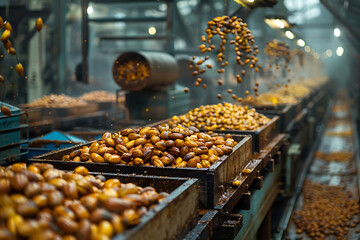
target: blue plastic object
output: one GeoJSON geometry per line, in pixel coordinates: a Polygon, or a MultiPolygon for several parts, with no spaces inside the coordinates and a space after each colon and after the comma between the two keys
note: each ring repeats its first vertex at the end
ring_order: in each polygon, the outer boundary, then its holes
{"type": "Polygon", "coordinates": [[[31,140],[30,143],[39,142],[40,147],[28,147],[29,153],[23,157],[25,160],[35,156],[43,154],[48,152],[65,148],[74,146],[75,145],[79,143],[86,142],[86,140],[70,135],[63,133],[59,131],[54,131],[45,135],[40,138],[36,138],[31,140]]]}
{"type": "Polygon", "coordinates": [[[10,117],[3,115],[0,111],[0,161],[2,161],[11,158],[15,159],[19,157],[20,153],[20,113],[20,109],[16,107],[6,103],[0,102],[0,106],[4,105],[9,108],[12,116],[10,117]]]}

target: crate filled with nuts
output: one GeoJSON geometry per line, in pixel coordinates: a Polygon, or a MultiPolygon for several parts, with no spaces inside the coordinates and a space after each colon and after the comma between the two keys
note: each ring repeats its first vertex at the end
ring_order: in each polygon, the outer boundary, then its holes
{"type": "Polygon", "coordinates": [[[124,175],[91,175],[85,167],[79,166],[72,173],[56,169],[51,164],[32,164],[28,166],[24,163],[17,163],[6,167],[0,167],[1,180],[0,185],[0,202],[1,214],[0,235],[1,239],[109,239],[113,238],[130,239],[138,239],[145,235],[150,239],[161,239],[178,238],[194,227],[198,218],[198,204],[196,200],[198,196],[197,181],[193,179],[189,180],[177,178],[144,177],[124,175]],[[169,214],[181,214],[184,218],[168,218],[169,214]],[[161,224],[165,217],[168,224],[161,224]],[[152,231],[155,226],[157,231],[152,231]]]}
{"type": "Polygon", "coordinates": [[[266,146],[279,132],[279,128],[278,123],[279,117],[275,116],[269,118],[262,114],[257,112],[256,109],[224,102],[213,105],[203,105],[190,111],[183,115],[173,117],[150,125],[152,126],[166,122],[171,126],[178,124],[182,124],[188,127],[194,127],[198,128],[202,131],[212,131],[224,134],[228,134],[251,135],[253,143],[253,151],[258,152],[266,146]]]}
{"type": "MultiPolygon", "coordinates": [[[[285,131],[287,127],[302,109],[302,105],[301,102],[294,101],[291,103],[287,103],[279,101],[278,104],[268,104],[262,101],[253,100],[247,98],[246,102],[254,108],[255,108],[257,112],[265,115],[269,117],[279,116],[279,122],[280,132],[284,132],[285,131]]],[[[278,102],[277,101],[276,99],[275,101],[273,97],[274,102],[278,102]]],[[[269,96],[272,95],[269,92],[269,96]]],[[[259,95],[260,98],[263,95],[259,95]]],[[[257,96],[256,99],[258,98],[257,96]]]]}
{"type": "Polygon", "coordinates": [[[62,169],[72,170],[79,165],[84,165],[90,170],[96,172],[114,172],[130,174],[139,174],[175,177],[189,177],[199,179],[201,195],[199,200],[203,207],[212,208],[235,176],[237,176],[250,159],[252,147],[250,136],[222,135],[212,132],[207,133],[201,132],[195,127],[186,127],[179,125],[172,127],[165,124],[155,127],[147,127],[136,129],[125,129],[116,133],[105,133],[100,141],[96,141],[89,143],[39,156],[32,159],[30,161],[51,163],[62,169]]]}
{"type": "MultiPolygon", "coordinates": [[[[98,105],[99,110],[108,110],[113,109],[117,100],[116,99],[116,95],[113,93],[101,90],[96,90],[98,91],[92,91],[84,94],[77,99],[90,103],[98,105]]],[[[125,100],[125,96],[120,96],[122,97],[118,99],[118,103],[120,103],[124,104],[125,100]]]]}
{"type": "Polygon", "coordinates": [[[46,120],[59,119],[68,116],[76,116],[83,115],[95,112],[98,110],[97,104],[89,103],[83,100],[64,95],[64,94],[57,95],[55,94],[51,94],[24,105],[22,107],[27,109],[29,116],[29,121],[34,122],[46,120]]]}

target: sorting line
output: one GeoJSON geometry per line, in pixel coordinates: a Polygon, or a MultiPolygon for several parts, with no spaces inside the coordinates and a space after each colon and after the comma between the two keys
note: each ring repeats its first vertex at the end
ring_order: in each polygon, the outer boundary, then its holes
{"type": "MultiPolygon", "coordinates": [[[[354,159],[347,162],[326,162],[320,159],[313,159],[310,170],[306,178],[310,179],[311,181],[320,183],[331,186],[342,186],[346,182],[345,188],[353,193],[353,197],[359,198],[359,190],[360,186],[359,171],[359,141],[358,141],[356,125],[354,122],[354,111],[350,112],[350,108],[346,115],[344,112],[332,112],[331,115],[337,118],[342,118],[350,114],[352,117],[348,121],[347,127],[335,127],[336,131],[340,133],[351,128],[352,136],[335,136],[337,135],[330,136],[326,135],[326,131],[329,129],[334,132],[334,128],[328,127],[321,137],[321,143],[318,147],[318,150],[328,153],[339,151],[350,151],[354,153],[354,159]],[[320,173],[319,169],[323,169],[324,171],[320,173]],[[341,137],[343,141],[339,140],[341,137]],[[321,166],[321,161],[323,165],[321,166]]],[[[300,235],[296,234],[296,227],[291,218],[291,214],[290,213],[288,227],[289,239],[311,239],[305,232],[300,235]]],[[[358,226],[354,228],[349,228],[349,232],[346,237],[346,239],[360,239],[360,234],[355,231],[360,227],[358,226]]],[[[295,203],[293,211],[302,209],[302,194],[299,194],[295,203]]],[[[336,239],[336,236],[332,235],[328,235],[325,239],[336,239]]],[[[334,107],[338,106],[335,102],[334,107]]],[[[359,217],[355,215],[355,219],[359,217]]]]}

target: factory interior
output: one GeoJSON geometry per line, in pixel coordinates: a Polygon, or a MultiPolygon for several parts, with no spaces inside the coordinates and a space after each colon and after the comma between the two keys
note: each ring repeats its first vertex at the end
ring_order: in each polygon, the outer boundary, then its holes
{"type": "Polygon", "coordinates": [[[0,240],[28,239],[33,240],[138,240],[208,239],[213,240],[360,240],[360,165],[359,142],[360,106],[360,2],[356,0],[46,0],[0,0],[0,240]]]}

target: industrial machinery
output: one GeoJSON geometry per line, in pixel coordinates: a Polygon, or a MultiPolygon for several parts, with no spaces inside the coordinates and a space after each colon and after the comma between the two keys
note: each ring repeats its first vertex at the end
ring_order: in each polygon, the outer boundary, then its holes
{"type": "Polygon", "coordinates": [[[125,92],[125,105],[130,114],[130,119],[135,120],[139,119],[154,120],[158,120],[166,118],[176,114],[181,114],[187,110],[190,102],[189,94],[184,93],[183,87],[175,83],[179,76],[178,65],[174,57],[166,53],[160,52],[146,52],[139,51],[135,52],[125,52],[116,59],[113,65],[112,71],[114,80],[122,89],[117,91],[117,99],[125,92]]]}

